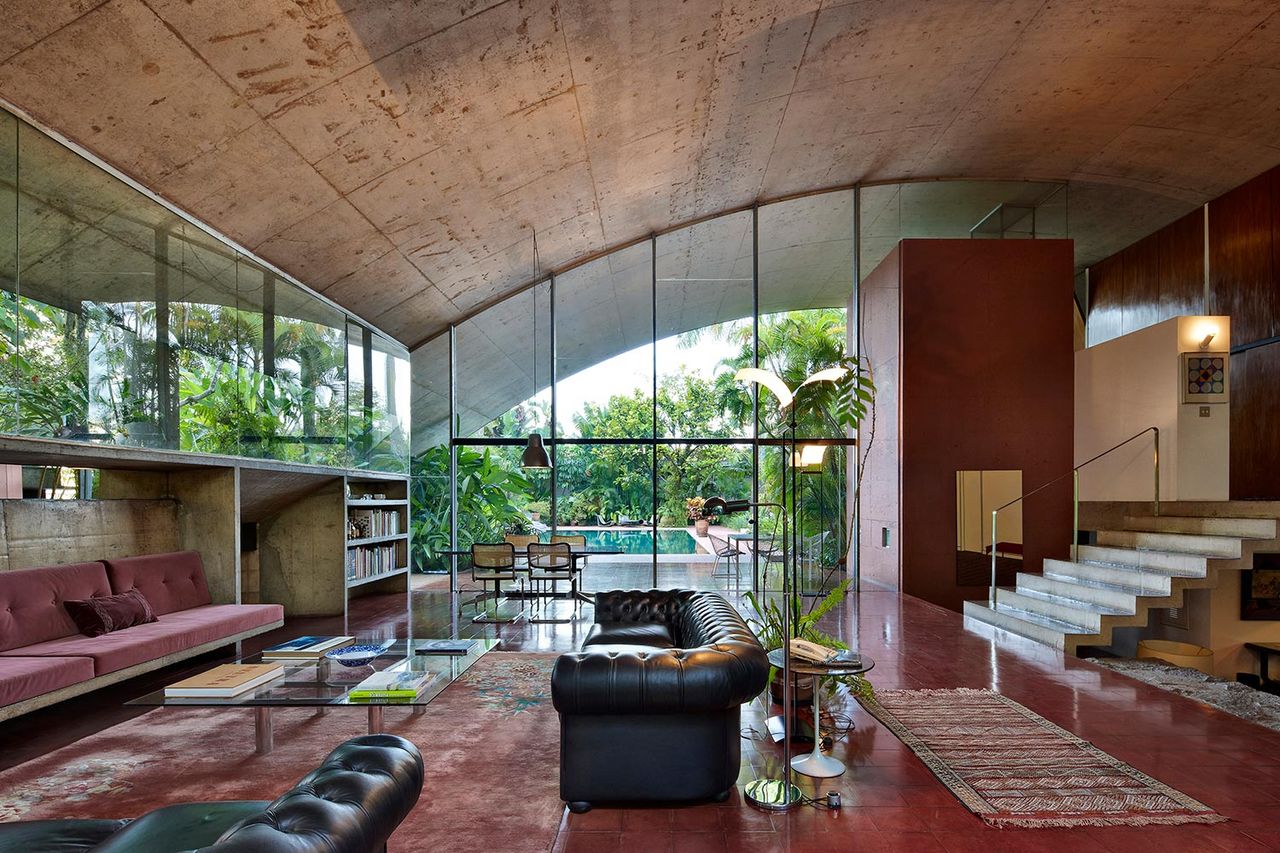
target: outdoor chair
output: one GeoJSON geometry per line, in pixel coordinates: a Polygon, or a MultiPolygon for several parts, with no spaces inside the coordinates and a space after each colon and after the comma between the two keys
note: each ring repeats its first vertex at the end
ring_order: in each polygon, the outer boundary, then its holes
{"type": "Polygon", "coordinates": [[[740,580],[740,561],[741,553],[736,544],[731,542],[712,533],[708,532],[708,536],[716,559],[710,577],[740,580]],[[723,574],[717,572],[723,559],[726,568],[723,574]]]}
{"type": "Polygon", "coordinates": [[[558,582],[569,581],[571,588],[571,595],[576,615],[579,605],[571,548],[568,543],[558,543],[530,543],[527,547],[527,561],[530,571],[529,579],[531,584],[537,584],[539,588],[536,594],[540,602],[538,616],[531,615],[529,621],[533,623],[567,623],[572,621],[572,616],[568,618],[557,618],[547,615],[546,588],[550,584],[550,597],[554,600],[558,594],[558,582]]]}
{"type": "Polygon", "coordinates": [[[489,600],[487,585],[493,583],[493,606],[477,613],[472,621],[480,623],[504,623],[514,621],[516,617],[510,618],[499,615],[496,604],[501,596],[501,582],[516,580],[515,549],[510,542],[486,544],[472,544],[471,549],[471,571],[472,581],[479,582],[484,590],[476,603],[489,600]]]}

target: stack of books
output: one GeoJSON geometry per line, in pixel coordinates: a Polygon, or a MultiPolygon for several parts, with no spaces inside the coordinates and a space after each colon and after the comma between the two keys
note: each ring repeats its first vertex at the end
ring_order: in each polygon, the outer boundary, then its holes
{"type": "Polygon", "coordinates": [[[278,664],[227,664],[217,666],[202,674],[183,680],[165,688],[165,696],[172,698],[230,698],[284,675],[284,667],[278,664]]]}
{"type": "Polygon", "coordinates": [[[476,641],[468,639],[461,640],[447,639],[422,640],[414,647],[417,655],[445,655],[460,656],[469,654],[476,645],[476,641]]]}
{"type": "Polygon", "coordinates": [[[312,636],[305,636],[264,649],[261,656],[263,660],[299,661],[315,661],[320,659],[327,651],[352,644],[355,639],[350,636],[312,636]]]}
{"type": "Polygon", "coordinates": [[[348,699],[354,702],[381,701],[395,700],[410,701],[418,697],[436,678],[437,673],[424,671],[387,670],[375,673],[367,678],[349,692],[348,699]]]}

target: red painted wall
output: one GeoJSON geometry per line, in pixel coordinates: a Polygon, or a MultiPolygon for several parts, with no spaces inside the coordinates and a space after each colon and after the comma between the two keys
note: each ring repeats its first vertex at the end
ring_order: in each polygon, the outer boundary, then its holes
{"type": "MultiPolygon", "coordinates": [[[[1073,461],[1073,246],[1069,240],[904,240],[886,263],[896,263],[900,289],[901,337],[894,403],[900,407],[897,435],[901,457],[900,538],[902,591],[953,609],[960,610],[964,600],[985,598],[986,587],[960,587],[956,581],[956,470],[1022,470],[1025,492],[1070,471],[1073,461]]],[[[1024,546],[1027,571],[1039,571],[1045,556],[1066,557],[1072,537],[1070,477],[1028,500],[1024,512],[1024,546]]],[[[865,326],[876,318],[864,315],[863,339],[886,332],[865,326]]],[[[879,543],[868,542],[864,532],[862,554],[879,543]]]]}

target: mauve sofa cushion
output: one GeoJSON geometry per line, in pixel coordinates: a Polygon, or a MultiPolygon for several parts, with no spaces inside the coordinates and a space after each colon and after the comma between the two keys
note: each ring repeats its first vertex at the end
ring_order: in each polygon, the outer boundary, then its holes
{"type": "Polygon", "coordinates": [[[128,591],[109,596],[95,596],[85,599],[64,601],[64,605],[82,635],[93,637],[158,620],[144,596],[136,588],[128,591]]]}
{"type": "Polygon", "coordinates": [[[105,560],[107,573],[113,592],[119,593],[136,588],[145,596],[157,616],[210,604],[211,600],[199,553],[194,551],[179,552],[112,559],[105,560]]]}
{"type": "MultiPolygon", "coordinates": [[[[20,654],[30,656],[84,656],[93,660],[95,675],[99,676],[277,622],[283,620],[283,606],[266,603],[262,605],[207,605],[160,616],[157,622],[138,626],[92,638],[77,635],[21,648],[20,654]]],[[[0,652],[0,660],[20,652],[0,652]]]]}
{"type": "Polygon", "coordinates": [[[0,652],[68,636],[80,636],[76,626],[63,605],[64,601],[112,594],[105,566],[100,561],[6,572],[0,572],[0,652]]]}
{"type": "Polygon", "coordinates": [[[8,705],[91,679],[94,675],[94,663],[89,657],[0,657],[0,705],[8,705]]]}

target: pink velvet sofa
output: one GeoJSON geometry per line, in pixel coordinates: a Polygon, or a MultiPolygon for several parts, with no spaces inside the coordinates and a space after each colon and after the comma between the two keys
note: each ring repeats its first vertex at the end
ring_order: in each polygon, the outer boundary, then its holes
{"type": "Polygon", "coordinates": [[[212,604],[199,553],[187,551],[5,572],[0,572],[0,721],[282,626],[283,607],[272,604],[254,605],[212,604]],[[136,588],[146,597],[159,621],[90,638],[79,633],[62,602],[124,592],[136,588]]]}

